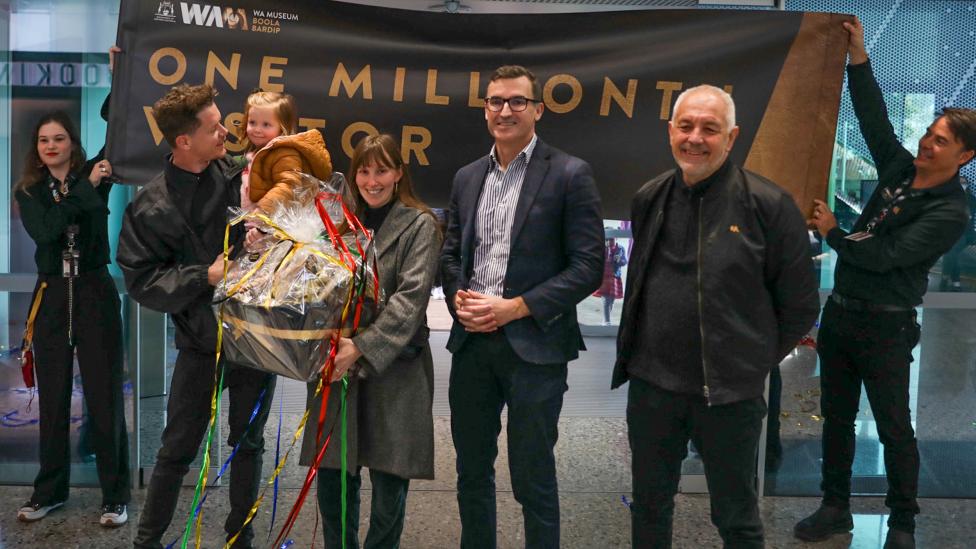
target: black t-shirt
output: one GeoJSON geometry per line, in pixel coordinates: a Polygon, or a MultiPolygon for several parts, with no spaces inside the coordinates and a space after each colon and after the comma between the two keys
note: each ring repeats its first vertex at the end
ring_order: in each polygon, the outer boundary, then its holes
{"type": "Polygon", "coordinates": [[[629,368],[635,376],[642,377],[641,372],[653,372],[652,379],[644,379],[667,390],[687,394],[701,394],[704,386],[698,280],[701,201],[712,199],[719,195],[708,192],[716,185],[721,185],[729,171],[730,162],[726,161],[714,174],[690,187],[684,184],[680,170],[675,173],[675,179],[665,207],[664,221],[654,249],[649,258],[646,278],[643,287],[643,317],[649,319],[660,318],[666,314],[668,320],[642,322],[633,363],[638,366],[629,368]]]}

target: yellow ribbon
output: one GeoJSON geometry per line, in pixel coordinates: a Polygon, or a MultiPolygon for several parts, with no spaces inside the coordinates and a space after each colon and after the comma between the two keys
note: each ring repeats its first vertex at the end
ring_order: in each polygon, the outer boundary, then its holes
{"type": "Polygon", "coordinates": [[[40,286],[34,298],[26,324],[25,332],[23,337],[24,343],[23,348],[25,349],[29,347],[32,343],[34,328],[34,322],[41,303],[44,291],[48,285],[47,282],[41,282],[40,286]]]}
{"type": "MultiPolygon", "coordinates": [[[[325,328],[316,330],[298,329],[284,329],[269,327],[267,325],[255,323],[232,315],[225,312],[223,315],[224,320],[234,329],[232,335],[236,341],[244,332],[259,335],[272,337],[277,339],[294,340],[300,340],[323,339],[332,335],[336,331],[333,329],[325,328]]],[[[348,328],[341,331],[343,336],[347,336],[352,332],[348,328]]]]}
{"type": "MultiPolygon", "coordinates": [[[[331,329],[315,330],[281,330],[248,322],[226,314],[221,305],[218,324],[218,354],[222,338],[222,327],[224,319],[228,319],[230,324],[235,328],[235,337],[239,337],[239,331],[245,329],[251,333],[271,336],[284,339],[312,339],[308,335],[321,333],[322,337],[334,335],[335,331],[331,329]]],[[[224,544],[224,549],[230,549],[256,514],[262,503],[268,488],[274,485],[274,481],[280,474],[297,442],[301,437],[306,427],[311,408],[304,413],[288,448],[248,513],[240,529],[224,544]]],[[[239,216],[229,222],[225,234],[225,260],[227,256],[229,227],[238,223],[247,218],[257,218],[273,229],[278,239],[292,242],[292,248],[275,269],[276,274],[293,257],[298,248],[303,245],[282,229],[265,214],[255,212],[239,216]]],[[[349,292],[340,317],[340,335],[352,334],[352,329],[343,329],[353,306],[355,284],[349,284],[349,292]]],[[[344,267],[355,275],[355,269],[316,249],[308,248],[310,252],[334,264],[344,267]]],[[[322,369],[323,373],[319,378],[312,400],[318,397],[322,391],[327,373],[331,375],[328,360],[322,369]]],[[[245,277],[249,278],[260,265],[256,265],[245,277]]],[[[198,520],[198,549],[199,549],[199,525],[202,514],[202,508],[198,520]]],[[[269,249],[258,263],[262,263],[270,253],[269,249]]],[[[240,283],[235,288],[235,292],[242,285],[240,283]]],[[[225,284],[226,282],[226,260],[225,262],[225,284]]]]}
{"type": "MultiPolygon", "coordinates": [[[[247,219],[255,218],[261,221],[271,228],[275,237],[282,241],[291,242],[291,247],[289,251],[282,259],[275,268],[272,277],[272,285],[265,303],[265,308],[270,308],[275,291],[276,285],[275,275],[293,259],[299,249],[305,246],[305,243],[298,241],[273,221],[266,214],[255,212],[244,214],[229,221],[225,229],[224,254],[225,258],[224,269],[224,280],[226,281],[228,255],[229,231],[231,227],[247,219]]],[[[276,246],[272,246],[264,253],[250,270],[242,276],[238,282],[226,292],[226,297],[230,297],[236,294],[261,268],[268,259],[276,246]]],[[[343,262],[314,248],[308,248],[308,252],[351,272],[353,270],[343,262]]]]}
{"type": "MultiPolygon", "coordinates": [[[[249,511],[239,531],[232,536],[226,543],[223,549],[230,549],[240,535],[256,514],[262,503],[268,488],[274,485],[274,481],[279,475],[285,465],[292,450],[304,431],[311,409],[307,408],[300,421],[299,425],[287,450],[249,511]]],[[[350,312],[354,300],[353,285],[350,286],[349,294],[344,305],[340,320],[340,326],[344,326],[350,312]]],[[[329,373],[328,362],[322,366],[324,371],[320,377],[313,395],[312,402],[319,396],[324,385],[325,374],[329,373]]]]}

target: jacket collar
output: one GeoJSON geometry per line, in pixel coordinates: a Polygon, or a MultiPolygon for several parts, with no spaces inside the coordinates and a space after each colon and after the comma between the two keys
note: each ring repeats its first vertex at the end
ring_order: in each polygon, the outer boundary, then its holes
{"type": "Polygon", "coordinates": [[[398,239],[401,233],[415,221],[417,217],[424,214],[420,210],[405,205],[397,199],[389,212],[383,224],[380,229],[374,236],[375,253],[377,258],[381,257],[398,239]]]}
{"type": "Polygon", "coordinates": [[[530,210],[535,198],[541,187],[550,166],[551,150],[542,140],[534,140],[531,162],[529,162],[517,203],[511,234],[510,243],[514,244],[526,222],[530,210]]]}
{"type": "Polygon", "coordinates": [[[925,189],[914,190],[915,194],[926,194],[936,196],[942,196],[954,193],[963,188],[960,179],[959,171],[954,176],[945,182],[936,186],[925,189]]]}
{"type": "MultiPolygon", "coordinates": [[[[552,150],[545,142],[536,136],[530,152],[531,156],[517,203],[510,241],[514,243],[525,223],[532,204],[549,169],[552,150]]],[[[465,224],[462,228],[462,257],[471,258],[471,251],[474,240],[474,227],[479,199],[487,176],[492,166],[492,160],[489,154],[478,161],[469,181],[462,190],[458,200],[459,210],[468,213],[465,224]]]]}
{"type": "MultiPolygon", "coordinates": [[[[516,159],[523,156],[527,164],[531,163],[532,156],[539,141],[537,134],[533,134],[532,138],[525,148],[516,155],[516,159]]],[[[494,170],[498,165],[497,154],[495,145],[493,145],[488,156],[489,160],[489,170],[494,170]]]]}
{"type": "Polygon", "coordinates": [[[688,195],[694,197],[704,196],[708,191],[718,183],[724,180],[730,169],[731,164],[731,160],[726,158],[725,162],[713,173],[704,179],[693,185],[689,186],[684,183],[683,175],[680,167],[676,169],[675,176],[675,184],[688,195]]]}
{"type": "Polygon", "coordinates": [[[183,170],[172,163],[172,153],[168,153],[165,158],[164,177],[167,184],[171,189],[175,190],[178,196],[192,198],[194,186],[205,172],[219,185],[226,185],[242,172],[243,166],[232,157],[228,155],[210,162],[204,172],[197,174],[183,170]]]}

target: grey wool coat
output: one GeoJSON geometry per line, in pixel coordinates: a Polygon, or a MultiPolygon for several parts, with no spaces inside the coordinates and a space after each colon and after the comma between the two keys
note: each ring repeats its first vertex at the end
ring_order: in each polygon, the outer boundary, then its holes
{"type": "MultiPolygon", "coordinates": [[[[419,356],[409,360],[398,357],[418,329],[425,324],[425,314],[438,262],[441,242],[435,219],[397,201],[374,237],[380,284],[387,297],[374,322],[352,338],[363,355],[358,362],[364,376],[351,376],[347,396],[347,468],[353,472],[357,466],[374,469],[406,478],[434,479],[434,449],[432,407],[433,391],[433,365],[429,343],[425,342],[419,356]]],[[[319,467],[340,469],[340,425],[337,421],[342,382],[332,384],[322,436],[322,442],[334,424],[333,436],[319,467]]],[[[312,400],[316,383],[310,383],[308,390],[309,417],[304,434],[300,463],[307,466],[313,462],[318,449],[315,444],[321,397],[312,400]]]]}

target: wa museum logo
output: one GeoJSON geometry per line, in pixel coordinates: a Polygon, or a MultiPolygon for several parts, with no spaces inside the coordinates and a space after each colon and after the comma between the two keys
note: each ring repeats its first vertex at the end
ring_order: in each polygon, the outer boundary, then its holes
{"type": "MultiPolygon", "coordinates": [[[[214,5],[185,2],[179,2],[179,12],[180,20],[183,24],[207,27],[223,28],[248,31],[248,18],[246,10],[242,8],[225,7],[214,5]]],[[[173,1],[163,0],[159,4],[154,19],[158,21],[173,22],[178,21],[173,1]]]]}
{"type": "Polygon", "coordinates": [[[154,18],[155,21],[171,22],[175,22],[175,12],[173,2],[169,0],[163,0],[159,2],[154,18]]]}

